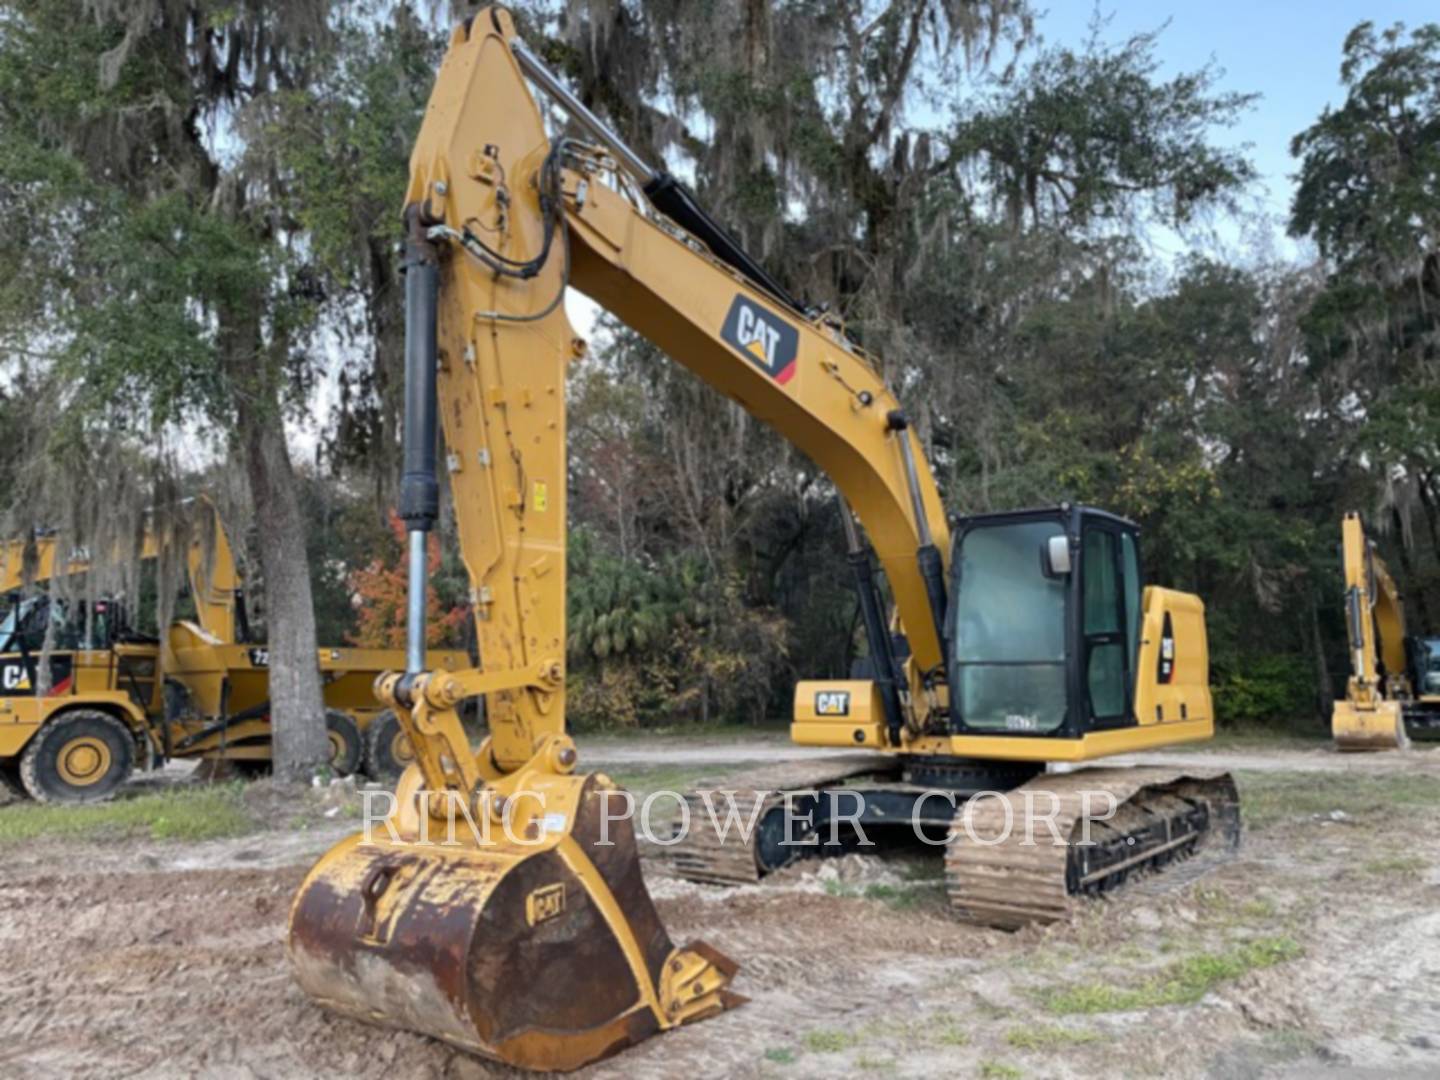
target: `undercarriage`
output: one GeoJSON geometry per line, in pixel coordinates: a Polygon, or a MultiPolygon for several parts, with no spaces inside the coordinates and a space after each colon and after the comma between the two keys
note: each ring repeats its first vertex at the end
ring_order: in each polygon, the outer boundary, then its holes
{"type": "Polygon", "coordinates": [[[1220,769],[1086,768],[1067,773],[1045,772],[1041,766],[960,759],[850,755],[779,767],[752,775],[748,787],[705,789],[691,793],[666,859],[676,876],[711,884],[752,884],[795,860],[856,852],[875,853],[918,842],[943,851],[947,892],[956,914],[968,922],[1010,929],[1065,918],[1077,898],[1109,892],[1135,876],[1205,850],[1221,856],[1238,845],[1241,828],[1234,779],[1220,769]]]}

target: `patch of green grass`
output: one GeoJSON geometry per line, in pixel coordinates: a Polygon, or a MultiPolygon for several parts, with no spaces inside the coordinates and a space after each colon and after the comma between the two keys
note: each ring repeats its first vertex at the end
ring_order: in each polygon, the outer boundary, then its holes
{"type": "Polygon", "coordinates": [[[912,884],[894,885],[882,883],[872,883],[861,886],[829,879],[824,885],[827,895],[841,898],[873,900],[883,903],[890,909],[900,911],[912,909],[926,900],[935,896],[944,888],[941,881],[918,881],[912,884]]]}
{"type": "Polygon", "coordinates": [[[872,884],[865,886],[862,894],[865,899],[883,902],[890,908],[902,909],[914,906],[918,898],[918,890],[901,886],[900,887],[883,884],[872,884]]]}
{"type": "Polygon", "coordinates": [[[936,857],[910,860],[900,864],[902,878],[907,882],[922,883],[934,883],[943,884],[945,879],[945,868],[943,859],[936,857]]]}
{"type": "Polygon", "coordinates": [[[1269,967],[1297,958],[1302,952],[1301,947],[1289,937],[1272,937],[1245,943],[1222,953],[1200,953],[1177,961],[1167,969],[1168,978],[1163,984],[1163,994],[1174,1003],[1186,1004],[1198,1001],[1216,985],[1237,979],[1250,971],[1269,967]]]}
{"type": "Polygon", "coordinates": [[[1019,1080],[1023,1075],[1020,1069],[1007,1063],[988,1060],[980,1063],[979,1076],[986,1080],[1019,1080]]]}
{"type": "Polygon", "coordinates": [[[173,790],[120,798],[104,803],[65,805],[25,803],[0,808],[0,843],[28,841],[44,837],[107,839],[146,837],[156,840],[198,841],[244,835],[258,830],[261,824],[244,808],[243,783],[179,787],[173,790]]]}
{"type": "Polygon", "coordinates": [[[858,1069],[869,1072],[893,1072],[897,1063],[894,1058],[881,1058],[872,1056],[867,1053],[861,1053],[856,1059],[855,1064],[858,1069]]]}
{"type": "Polygon", "coordinates": [[[1060,988],[1047,988],[1038,995],[1043,1005],[1052,1012],[1062,1015],[1126,1011],[1166,1003],[1156,989],[1148,986],[1144,988],[1125,988],[1103,983],[1095,982],[1060,988]]]}
{"type": "Polygon", "coordinates": [[[768,1048],[764,1053],[765,1060],[776,1064],[785,1065],[793,1064],[796,1059],[795,1053],[791,1048],[768,1048]]]}
{"type": "Polygon", "coordinates": [[[805,1048],[815,1053],[839,1053],[858,1045],[860,1038],[855,1033],[831,1029],[816,1029],[806,1033],[803,1038],[805,1048]]]}
{"type": "Polygon", "coordinates": [[[778,716],[753,724],[718,722],[705,723],[696,722],[668,725],[641,727],[582,725],[577,729],[580,733],[588,733],[598,739],[614,740],[618,742],[635,741],[649,743],[658,737],[671,741],[678,739],[719,739],[747,742],[759,739],[788,739],[791,717],[778,716]]]}
{"type": "Polygon", "coordinates": [[[1425,859],[1411,855],[1390,855],[1366,862],[1361,868],[1364,873],[1375,876],[1413,876],[1425,870],[1429,866],[1425,859]]]}
{"type": "Polygon", "coordinates": [[[1237,897],[1225,888],[1203,888],[1196,891],[1195,898],[1204,915],[1207,922],[1228,926],[1241,924],[1253,927],[1258,923],[1274,919],[1279,915],[1272,901],[1263,896],[1237,897]]]}
{"type": "Polygon", "coordinates": [[[1269,967],[1299,957],[1304,950],[1289,937],[1268,937],[1246,942],[1221,953],[1199,953],[1173,962],[1159,975],[1135,986],[1126,987],[1097,982],[1042,990],[1038,995],[1043,1005],[1052,1012],[1063,1015],[1126,1011],[1159,1006],[1194,1003],[1219,984],[1236,979],[1250,971],[1269,967]]]}
{"type": "Polygon", "coordinates": [[[1099,1041],[1103,1036],[1092,1030],[1040,1025],[1013,1028],[1006,1035],[1007,1044],[1017,1049],[1035,1051],[1048,1051],[1067,1046],[1083,1045],[1099,1041]]]}
{"type": "Polygon", "coordinates": [[[1297,732],[1282,730],[1262,725],[1241,723],[1223,727],[1207,740],[1167,747],[1165,752],[1190,751],[1214,751],[1295,750],[1325,749],[1331,744],[1329,731],[1297,732]]]}
{"type": "Polygon", "coordinates": [[[953,1022],[945,1022],[937,1025],[934,1029],[931,1037],[932,1041],[941,1046],[950,1047],[962,1047],[968,1045],[970,1041],[970,1037],[968,1033],[953,1022]]]}
{"type": "Polygon", "coordinates": [[[1243,820],[1248,828],[1260,830],[1282,822],[1308,819],[1317,815],[1327,816],[1336,810],[1357,821],[1374,821],[1398,808],[1421,808],[1440,807],[1440,787],[1432,777],[1421,775],[1336,775],[1318,783],[1314,774],[1295,772],[1264,772],[1240,770],[1236,775],[1240,790],[1243,820]]]}

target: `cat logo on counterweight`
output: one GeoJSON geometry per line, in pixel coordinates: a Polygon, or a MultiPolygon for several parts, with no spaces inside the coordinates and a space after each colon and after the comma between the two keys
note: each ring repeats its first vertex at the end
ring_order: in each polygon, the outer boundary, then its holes
{"type": "Polygon", "coordinates": [[[780,384],[785,384],[795,374],[799,339],[798,330],[779,316],[744,296],[737,295],[724,322],[721,335],[723,340],[743,354],[780,384]]]}

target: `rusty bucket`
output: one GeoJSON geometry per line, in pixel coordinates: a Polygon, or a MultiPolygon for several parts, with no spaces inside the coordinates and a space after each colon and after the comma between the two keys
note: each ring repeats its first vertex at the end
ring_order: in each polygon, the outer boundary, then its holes
{"type": "Polygon", "coordinates": [[[607,1056],[668,1027],[714,1015],[744,1000],[727,990],[737,965],[702,942],[680,949],[672,944],[643,881],[633,830],[628,820],[611,821],[602,845],[600,792],[611,788],[601,777],[564,777],[573,788],[568,815],[547,814],[540,829],[531,824],[519,841],[503,835],[451,844],[378,835],[372,843],[353,835],[328,852],[308,874],[292,907],[288,949],[299,984],[314,1000],[340,1014],[427,1034],[488,1058],[531,1069],[568,1070],[607,1056]]]}

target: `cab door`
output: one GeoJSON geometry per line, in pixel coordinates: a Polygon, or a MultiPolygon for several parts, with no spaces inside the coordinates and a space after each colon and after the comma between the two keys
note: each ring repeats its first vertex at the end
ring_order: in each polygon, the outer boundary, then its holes
{"type": "Polygon", "coordinates": [[[1118,520],[1088,518],[1083,526],[1080,593],[1080,684],[1089,728],[1105,729],[1135,724],[1133,692],[1140,600],[1138,550],[1135,534],[1118,520]]]}
{"type": "Polygon", "coordinates": [[[160,661],[160,641],[136,634],[131,626],[130,613],[125,604],[115,599],[97,601],[94,623],[99,640],[113,658],[113,684],[110,689],[128,694],[132,701],[149,716],[160,715],[163,685],[160,661]]]}

